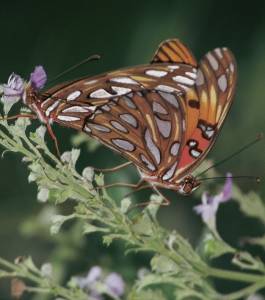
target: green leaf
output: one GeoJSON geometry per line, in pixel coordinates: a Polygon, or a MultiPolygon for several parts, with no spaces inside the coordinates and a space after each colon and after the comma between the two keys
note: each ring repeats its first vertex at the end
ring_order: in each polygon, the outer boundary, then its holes
{"type": "Polygon", "coordinates": [[[66,216],[60,215],[56,215],[52,216],[52,225],[50,229],[50,233],[53,235],[58,233],[61,228],[61,227],[64,223],[65,222],[69,220],[74,218],[76,216],[73,214],[71,215],[66,216]]]}
{"type": "Polygon", "coordinates": [[[47,202],[47,199],[48,201],[50,191],[46,188],[40,188],[39,193],[38,191],[37,197],[38,201],[43,202],[47,202]]]}
{"type": "Polygon", "coordinates": [[[94,177],[94,168],[93,168],[89,166],[89,167],[84,168],[82,174],[83,178],[87,180],[88,182],[92,182],[94,177]]]}
{"type": "Polygon", "coordinates": [[[235,249],[231,247],[222,240],[218,238],[217,238],[207,229],[203,235],[203,236],[198,248],[199,252],[204,257],[210,259],[216,258],[222,255],[229,253],[235,253],[235,249]]]}
{"type": "Polygon", "coordinates": [[[259,271],[265,273],[265,266],[262,261],[258,258],[257,259],[253,257],[250,253],[246,252],[237,252],[232,261],[233,263],[234,264],[238,266],[242,269],[248,270],[252,270],[259,271]]]}
{"type": "Polygon", "coordinates": [[[127,197],[121,200],[121,204],[120,209],[123,214],[127,213],[127,212],[131,205],[131,201],[130,198],[127,197]]]}
{"type": "Polygon", "coordinates": [[[160,207],[160,205],[163,201],[163,197],[159,195],[155,194],[152,194],[150,198],[150,202],[146,208],[144,209],[148,211],[149,211],[150,215],[155,219],[158,211],[160,207]]]}
{"type": "Polygon", "coordinates": [[[83,233],[85,234],[89,234],[95,232],[106,232],[110,231],[106,228],[98,227],[89,223],[85,223],[83,227],[83,233]]]}
{"type": "Polygon", "coordinates": [[[161,255],[156,255],[152,258],[151,263],[152,270],[158,273],[163,273],[174,272],[176,273],[179,269],[178,265],[173,261],[169,258],[165,256],[161,255]]]}

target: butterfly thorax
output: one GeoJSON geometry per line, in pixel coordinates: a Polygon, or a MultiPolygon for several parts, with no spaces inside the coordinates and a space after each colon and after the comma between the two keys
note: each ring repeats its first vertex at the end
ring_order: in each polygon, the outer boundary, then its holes
{"type": "Polygon", "coordinates": [[[150,176],[141,172],[138,167],[138,169],[143,179],[144,180],[148,182],[152,185],[154,186],[172,190],[174,190],[183,195],[189,195],[199,187],[201,183],[198,179],[191,174],[186,175],[186,176],[179,180],[168,182],[169,181],[165,181],[160,177],[154,176],[150,176]]]}
{"type": "Polygon", "coordinates": [[[32,111],[36,113],[41,122],[42,122],[45,124],[49,123],[49,117],[48,119],[41,107],[43,100],[41,96],[37,90],[29,83],[25,90],[23,97],[23,101],[25,105],[29,107],[32,111]]]}

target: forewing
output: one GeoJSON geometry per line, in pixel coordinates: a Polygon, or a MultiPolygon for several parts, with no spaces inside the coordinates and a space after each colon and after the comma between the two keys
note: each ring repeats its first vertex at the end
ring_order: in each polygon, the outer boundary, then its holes
{"type": "MultiPolygon", "coordinates": [[[[198,96],[199,102],[197,108],[199,112],[198,122],[195,129],[186,133],[185,140],[185,145],[182,151],[177,171],[174,176],[173,180],[177,180],[181,178],[200,164],[202,160],[209,151],[213,145],[231,105],[235,89],[237,75],[236,70],[236,61],[231,51],[226,48],[218,48],[206,54],[199,64],[195,88],[198,96]]],[[[187,123],[194,122],[188,115],[187,117],[187,123]]]]}

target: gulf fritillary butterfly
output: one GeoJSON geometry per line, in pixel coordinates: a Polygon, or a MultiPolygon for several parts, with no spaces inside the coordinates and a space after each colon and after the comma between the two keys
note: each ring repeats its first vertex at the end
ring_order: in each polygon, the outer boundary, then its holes
{"type": "Polygon", "coordinates": [[[93,77],[78,80],[56,86],[46,92],[47,96],[41,95],[29,82],[24,95],[24,102],[49,129],[53,122],[85,132],[105,145],[119,153],[137,166],[143,180],[155,187],[162,187],[175,190],[183,194],[189,194],[201,184],[191,173],[202,161],[213,145],[230,107],[235,90],[236,80],[236,63],[233,54],[226,48],[218,48],[207,53],[198,64],[190,50],[176,38],[162,42],[150,64],[133,67],[111,72],[93,77]]]}

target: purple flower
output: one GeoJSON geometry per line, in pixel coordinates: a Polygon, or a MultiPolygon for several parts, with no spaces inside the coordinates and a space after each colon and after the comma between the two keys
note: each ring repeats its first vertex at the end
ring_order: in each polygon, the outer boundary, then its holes
{"type": "Polygon", "coordinates": [[[102,274],[102,269],[97,266],[93,266],[89,271],[85,277],[75,277],[75,281],[78,286],[82,289],[92,298],[96,300],[102,300],[106,298],[103,298],[104,293],[118,297],[124,295],[125,286],[124,282],[122,278],[119,274],[115,273],[111,273],[105,277],[102,274]]]}
{"type": "Polygon", "coordinates": [[[112,293],[117,296],[121,296],[124,294],[125,286],[124,282],[121,276],[118,274],[114,272],[106,276],[105,283],[112,293]]]}
{"type": "Polygon", "coordinates": [[[33,88],[38,90],[43,88],[47,80],[47,75],[43,67],[41,66],[36,66],[34,70],[31,74],[30,77],[30,81],[32,84],[33,88]]]}
{"type": "Polygon", "coordinates": [[[85,277],[76,277],[77,283],[81,289],[86,289],[90,288],[92,284],[99,280],[100,280],[102,272],[101,268],[99,266],[95,266],[91,268],[85,277]]]}
{"type": "Polygon", "coordinates": [[[203,193],[202,198],[202,204],[195,206],[194,209],[197,214],[201,215],[202,219],[208,226],[211,230],[216,231],[216,213],[219,207],[220,203],[222,203],[228,201],[232,196],[232,175],[231,173],[227,173],[227,178],[223,188],[221,192],[218,194],[214,196],[210,196],[208,192],[203,193]]]}
{"type": "Polygon", "coordinates": [[[18,75],[14,73],[12,73],[9,77],[7,84],[3,84],[3,93],[6,99],[11,101],[14,100],[18,100],[22,95],[24,91],[24,80],[18,75]]]}

